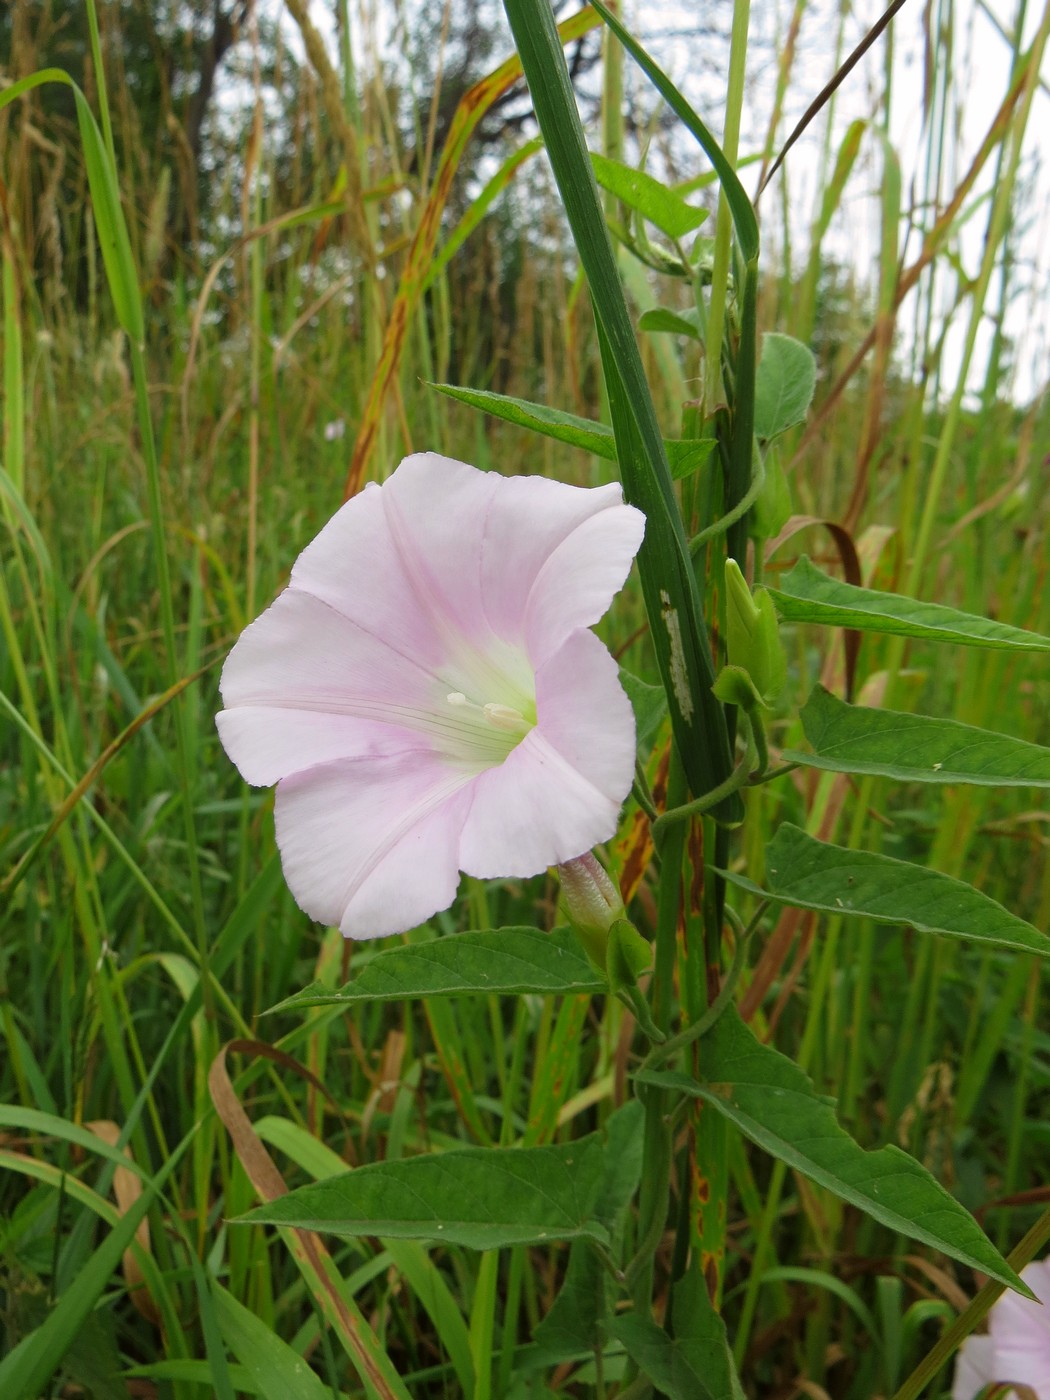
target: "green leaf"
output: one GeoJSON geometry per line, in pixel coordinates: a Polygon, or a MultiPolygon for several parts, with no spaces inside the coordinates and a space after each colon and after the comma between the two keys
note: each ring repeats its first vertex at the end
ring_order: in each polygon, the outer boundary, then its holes
{"type": "Polygon", "coordinates": [[[589,1241],[577,1240],[571,1244],[568,1264],[562,1285],[547,1314],[541,1319],[532,1336],[533,1342],[550,1362],[558,1362],[594,1350],[601,1345],[603,1324],[609,1307],[604,1267],[589,1241]]]}
{"type": "MultiPolygon", "coordinates": [[[[615,461],[618,454],[613,430],[607,425],[537,403],[491,392],[431,382],[429,387],[448,397],[505,421],[590,452],[604,459],[615,461]]],[[[690,475],[707,462],[714,447],[713,437],[684,440],[665,440],[664,444],[675,480],[690,475]]]]}
{"type": "MultiPolygon", "coordinates": [[[[601,1343],[602,1325],[610,1309],[608,1273],[590,1242],[580,1239],[572,1244],[565,1279],[552,1307],[535,1330],[533,1341],[553,1360],[563,1360],[594,1348],[601,1343]]],[[[645,1112],[639,1100],[633,1098],[610,1116],[603,1130],[605,1140],[603,1180],[594,1214],[606,1227],[613,1241],[622,1237],[622,1220],[641,1179],[645,1112]]]]}
{"type": "Polygon", "coordinates": [[[268,1326],[240,1303],[226,1289],[215,1283],[213,1289],[219,1323],[225,1342],[250,1376],[254,1392],[268,1400],[332,1400],[332,1391],[310,1367],[303,1357],[272,1332],[268,1326]]]}
{"type": "Polygon", "coordinates": [[[607,986],[591,966],[570,929],[561,926],[548,934],[528,926],[459,933],[414,944],[391,947],[373,955],[354,979],[336,991],[317,982],[275,1006],[273,1012],[332,1005],[348,1006],[371,1002],[399,1002],[408,998],[481,994],[519,995],[526,993],[555,994],[603,991],[607,986]]]}
{"type": "Polygon", "coordinates": [[[710,1303],[707,1288],[699,1269],[695,1264],[672,1289],[672,1337],[649,1318],[633,1313],[620,1315],[609,1326],[610,1334],[621,1342],[632,1359],[660,1391],[672,1400],[745,1400],[727,1342],[725,1325],[710,1303]]]}
{"type": "Polygon", "coordinates": [[[480,1250],[588,1237],[604,1245],[609,1240],[606,1228],[593,1217],[605,1177],[601,1137],[595,1134],[565,1146],[512,1149],[471,1148],[367,1165],[339,1177],[305,1186],[239,1218],[236,1223],[293,1226],[345,1237],[386,1236],[395,1239],[423,1239],[480,1250]]]}
{"type": "Polygon", "coordinates": [[[879,923],[906,925],[917,930],[1045,956],[1050,955],[1050,938],[965,882],[893,857],[864,851],[856,851],[815,840],[798,827],[783,823],[766,850],[766,889],[762,889],[745,877],[731,871],[722,872],[732,884],[778,903],[840,915],[863,916],[879,923]]]}
{"type": "Polygon", "coordinates": [[[759,439],[767,441],[804,420],[814,395],[816,380],[816,361],[810,349],[801,342],[787,335],[768,332],[763,336],[760,361],[757,368],[754,431],[759,439]]]}
{"type": "Polygon", "coordinates": [[[806,555],[801,557],[791,571],[782,577],[780,587],[769,589],[781,618],[794,622],[808,622],[973,646],[1030,651],[1050,651],[1050,638],[945,606],[911,599],[902,595],[863,588],[838,581],[814,567],[806,555]]]}
{"type": "Polygon", "coordinates": [[[699,312],[693,307],[680,312],[668,308],[654,307],[644,312],[639,319],[639,329],[651,333],[666,333],[684,335],[702,342],[703,336],[699,321],[699,312]]]}
{"type": "Polygon", "coordinates": [[[802,726],[814,753],[784,750],[783,760],[829,771],[885,776],[901,781],[939,784],[958,783],[1000,787],[1050,787],[1050,748],[954,721],[848,705],[818,685],[801,711],[802,726]]]}
{"type": "Polygon", "coordinates": [[[680,238],[697,228],[709,216],[706,209],[688,204],[682,196],[645,171],[634,168],[592,152],[590,156],[598,184],[613,194],[624,204],[638,212],[671,238],[680,238]]]}
{"type": "Polygon", "coordinates": [[[620,672],[620,681],[630,701],[635,715],[637,746],[640,752],[647,753],[667,713],[666,697],[662,687],[653,685],[643,681],[621,667],[620,672]]]}
{"type": "Polygon", "coordinates": [[[887,1227],[931,1247],[1026,1294],[1027,1290],[966,1210],[917,1162],[893,1145],[865,1152],[838,1123],[831,1101],[816,1093],[807,1075],[789,1058],[759,1040],[730,1007],[701,1042],[702,1081],[678,1072],[639,1073],[638,1080],[693,1096],[712,1106],[757,1145],[887,1227]]]}

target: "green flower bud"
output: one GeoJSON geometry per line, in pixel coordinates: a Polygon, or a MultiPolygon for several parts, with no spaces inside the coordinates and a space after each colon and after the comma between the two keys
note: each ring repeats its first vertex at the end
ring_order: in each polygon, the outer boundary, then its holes
{"type": "Polygon", "coordinates": [[[773,601],[767,590],[760,586],[752,594],[736,562],[728,558],[725,566],[727,635],[726,639],[729,665],[747,672],[763,704],[769,705],[782,690],[786,680],[786,659],[780,637],[773,601]]]}

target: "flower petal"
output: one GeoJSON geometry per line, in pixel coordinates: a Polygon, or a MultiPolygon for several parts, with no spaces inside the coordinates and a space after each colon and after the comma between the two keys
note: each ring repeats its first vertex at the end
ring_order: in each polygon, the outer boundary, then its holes
{"type": "Polygon", "coordinates": [[[439,603],[444,619],[477,646],[486,649],[491,636],[518,645],[524,639],[526,608],[532,588],[555,552],[564,547],[574,554],[573,542],[589,522],[614,518],[621,523],[580,541],[587,555],[617,556],[608,573],[619,577],[602,588],[602,601],[581,604],[582,619],[567,630],[591,624],[601,616],[626,576],[640,540],[645,518],[623,503],[621,488],[615,484],[595,489],[578,488],[541,477],[502,477],[431,452],[408,457],[382,487],[389,525],[400,545],[403,564],[416,578],[416,592],[439,603]],[[618,544],[625,530],[634,544],[618,544]]]}
{"type": "Polygon", "coordinates": [[[593,632],[577,632],[536,674],[538,723],[501,765],[480,775],[475,782],[473,801],[462,835],[461,868],[476,877],[527,876],[575,857],[615,834],[620,808],[631,784],[635,758],[635,724],[630,704],[619,683],[616,663],[593,632]]]}
{"type": "Polygon", "coordinates": [[[531,588],[525,610],[525,642],[531,662],[539,668],[576,629],[591,626],[605,614],[613,598],[625,581],[644,534],[645,520],[640,510],[620,504],[597,514],[574,530],[546,559],[531,588]]]}
{"type": "Polygon", "coordinates": [[[952,1392],[952,1400],[973,1400],[985,1386],[994,1380],[994,1342],[990,1336],[972,1336],[965,1340],[956,1358],[952,1392]]]}
{"type": "Polygon", "coordinates": [[[458,851],[460,834],[472,801],[470,778],[433,758],[411,755],[344,760],[289,777],[278,785],[275,812],[276,831],[285,877],[299,905],[315,920],[339,926],[344,935],[364,939],[386,936],[417,925],[453,902],[459,879],[458,851]]]}
{"type": "Polygon", "coordinates": [[[432,708],[436,679],[416,663],[315,597],[292,586],[243,632],[225,664],[219,685],[226,708],[216,719],[223,744],[245,779],[256,785],[268,785],[290,774],[336,758],[389,752],[428,746],[411,727],[397,727],[398,711],[425,713],[432,708]]]}
{"type": "Polygon", "coordinates": [[[447,660],[441,636],[436,632],[424,600],[419,597],[407,572],[388,524],[381,487],[371,484],[345,504],[302,552],[293,567],[290,580],[294,588],[313,595],[387,643],[395,651],[414,658],[423,668],[437,669],[447,660]]]}

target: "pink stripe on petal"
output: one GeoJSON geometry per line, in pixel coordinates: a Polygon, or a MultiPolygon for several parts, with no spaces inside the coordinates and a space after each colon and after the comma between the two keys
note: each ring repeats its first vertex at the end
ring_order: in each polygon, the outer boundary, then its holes
{"type": "Polygon", "coordinates": [[[598,790],[619,805],[625,800],[633,780],[636,751],[636,729],[632,706],[620,684],[618,665],[597,636],[588,630],[576,632],[536,673],[538,728],[544,739],[598,790]]]}
{"type": "Polygon", "coordinates": [[[411,753],[432,757],[434,745],[424,736],[412,730],[349,716],[270,706],[241,705],[218,713],[216,722],[222,744],[248,784],[267,787],[292,774],[341,759],[359,757],[395,757],[411,753]]]}
{"type": "Polygon", "coordinates": [[[581,525],[550,554],[531,587],[525,610],[525,638],[528,654],[535,667],[541,666],[573,632],[598,622],[625,581],[643,537],[645,523],[643,514],[630,506],[618,506],[602,512],[581,525]]]}
{"type": "Polygon", "coordinates": [[[405,571],[386,519],[381,488],[371,484],[345,504],[300,555],[292,569],[291,585],[316,597],[383,640],[396,651],[416,659],[423,668],[439,667],[445,659],[440,637],[434,631],[429,613],[423,608],[405,571]]]}
{"type": "Polygon", "coordinates": [[[479,878],[536,875],[550,866],[572,859],[615,834],[620,805],[598,789],[543,737],[539,727],[528,733],[503,764],[479,775],[474,782],[472,805],[463,830],[459,860],[463,871],[479,878]]]}
{"type": "Polygon", "coordinates": [[[344,935],[365,939],[386,936],[420,924],[453,901],[459,881],[458,850],[460,835],[471,802],[470,779],[432,759],[404,755],[390,758],[345,760],[295,775],[279,783],[275,808],[276,831],[285,877],[299,905],[314,919],[340,927],[344,935]]]}

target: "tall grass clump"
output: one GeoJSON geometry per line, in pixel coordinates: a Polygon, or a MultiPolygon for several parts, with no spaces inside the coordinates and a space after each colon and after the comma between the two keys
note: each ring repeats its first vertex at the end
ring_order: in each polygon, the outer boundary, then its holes
{"type": "MultiPolygon", "coordinates": [[[[537,0],[418,9],[231,5],[204,10],[59,0],[0,15],[0,236],[3,382],[0,506],[0,1395],[230,1397],[830,1396],[837,1400],[951,1395],[951,1356],[1050,1241],[1043,1118],[1050,1078],[1042,972],[1050,928],[1045,792],[1050,783],[1045,474],[1050,417],[1037,336],[1014,337],[1046,321],[1038,155],[1050,10],[974,16],[946,0],[928,12],[918,139],[906,125],[917,81],[900,58],[920,24],[906,7],[874,32],[844,8],[726,6],[688,52],[639,9],[596,3],[572,14],[537,0]],[[617,482],[646,523],[636,569],[599,627],[633,705],[638,741],[635,781],[598,863],[613,879],[597,925],[580,915],[565,869],[462,881],[452,907],[378,946],[311,921],[283,883],[270,791],[242,783],[216,735],[220,669],[236,640],[287,583],[292,563],[339,507],[420,451],[590,489],[617,482]],[[966,109],[983,44],[1004,58],[980,131],[966,109]]],[[[437,508],[435,530],[469,530],[437,508]]]]}

